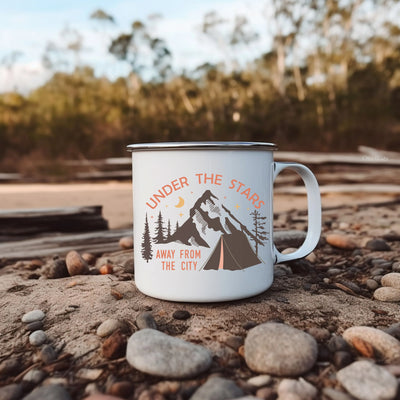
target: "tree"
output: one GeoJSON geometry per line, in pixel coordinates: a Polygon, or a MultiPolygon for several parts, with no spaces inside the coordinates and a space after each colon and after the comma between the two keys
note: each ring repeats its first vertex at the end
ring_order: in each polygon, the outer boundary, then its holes
{"type": "Polygon", "coordinates": [[[254,242],[255,243],[255,247],[256,255],[258,255],[258,249],[259,241],[261,242],[267,240],[266,233],[267,233],[264,229],[264,227],[266,223],[266,217],[261,216],[259,211],[255,210],[249,214],[253,217],[253,221],[254,229],[252,229],[252,232],[254,232],[255,238],[251,238],[254,242]]]}
{"type": "Polygon", "coordinates": [[[152,259],[153,255],[152,250],[151,240],[149,226],[148,221],[147,214],[146,212],[145,223],[145,227],[144,232],[142,236],[143,241],[142,242],[142,256],[146,261],[147,262],[152,259]]]}
{"type": "Polygon", "coordinates": [[[154,238],[154,242],[157,243],[164,243],[165,241],[165,229],[163,226],[163,220],[162,215],[160,210],[158,217],[155,230],[156,230],[156,235],[154,238]]]}
{"type": "Polygon", "coordinates": [[[167,232],[166,240],[167,239],[169,239],[171,235],[171,224],[170,219],[168,219],[167,232]]]}

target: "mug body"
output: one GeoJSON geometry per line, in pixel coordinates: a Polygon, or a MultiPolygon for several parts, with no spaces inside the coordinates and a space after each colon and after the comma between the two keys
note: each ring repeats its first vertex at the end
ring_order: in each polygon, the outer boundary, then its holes
{"type": "Polygon", "coordinates": [[[226,301],[249,297],[263,292],[272,284],[274,259],[272,234],[273,162],[274,145],[267,143],[225,142],[190,142],[188,143],[140,144],[127,146],[132,153],[133,179],[134,240],[135,281],[139,290],[152,297],[173,301],[196,302],[226,301]]]}

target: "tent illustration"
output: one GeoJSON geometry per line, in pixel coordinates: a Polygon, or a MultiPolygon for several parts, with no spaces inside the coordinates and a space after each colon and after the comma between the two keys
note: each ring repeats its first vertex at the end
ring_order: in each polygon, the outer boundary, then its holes
{"type": "Polygon", "coordinates": [[[262,262],[257,256],[253,250],[246,236],[242,231],[237,230],[229,234],[222,234],[219,239],[211,255],[200,270],[217,270],[221,269],[230,270],[241,270],[261,263],[262,262]]]}

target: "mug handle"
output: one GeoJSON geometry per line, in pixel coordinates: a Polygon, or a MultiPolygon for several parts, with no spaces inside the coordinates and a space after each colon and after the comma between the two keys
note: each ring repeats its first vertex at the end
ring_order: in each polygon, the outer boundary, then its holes
{"type": "Polygon", "coordinates": [[[282,170],[287,169],[293,170],[300,175],[306,187],[308,208],[308,228],[306,238],[304,242],[297,250],[292,253],[287,254],[283,254],[278,251],[275,245],[273,245],[273,250],[275,257],[275,264],[301,258],[306,256],[313,251],[319,241],[321,232],[321,198],[318,183],[314,175],[309,168],[301,164],[286,162],[274,162],[273,182],[282,170]]]}

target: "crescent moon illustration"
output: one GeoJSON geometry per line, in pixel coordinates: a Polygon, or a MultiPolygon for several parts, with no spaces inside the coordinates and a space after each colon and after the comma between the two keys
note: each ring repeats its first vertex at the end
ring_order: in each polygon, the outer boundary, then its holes
{"type": "Polygon", "coordinates": [[[176,208],[180,208],[183,207],[184,203],[184,199],[181,197],[179,197],[179,201],[177,205],[175,205],[176,208]]]}

